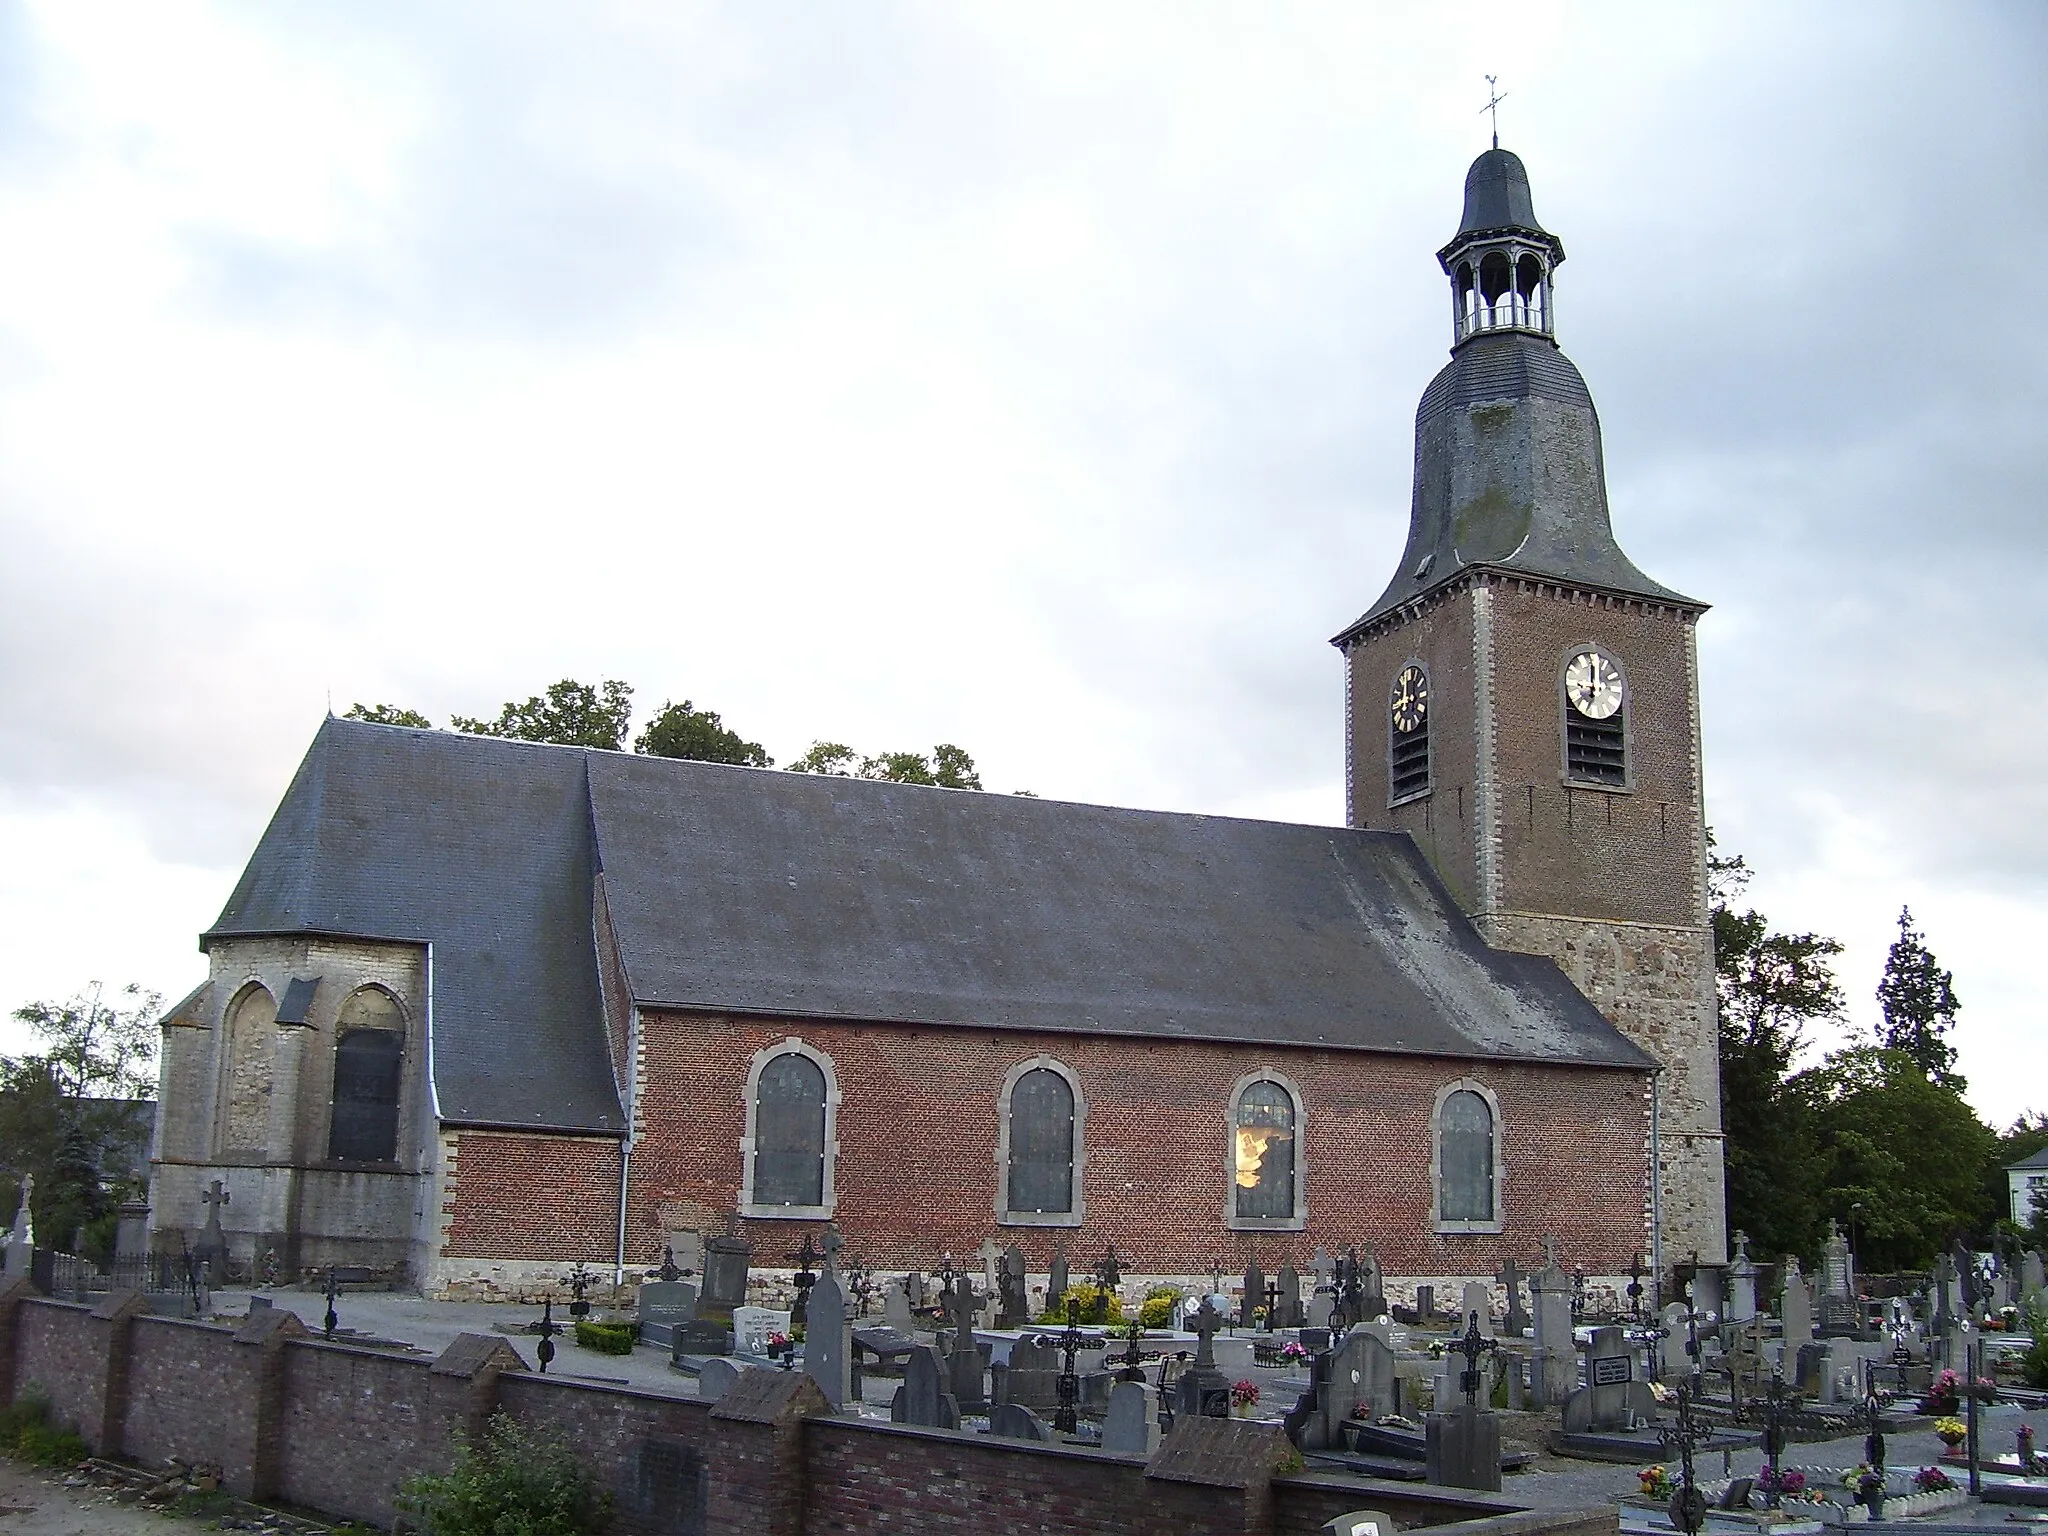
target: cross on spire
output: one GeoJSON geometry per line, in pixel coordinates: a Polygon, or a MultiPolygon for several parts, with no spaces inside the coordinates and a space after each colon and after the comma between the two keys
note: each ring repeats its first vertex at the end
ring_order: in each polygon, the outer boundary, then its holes
{"type": "Polygon", "coordinates": [[[1484,77],[1489,85],[1489,102],[1479,110],[1492,114],[1492,147],[1497,150],[1499,145],[1497,109],[1508,93],[1498,93],[1496,87],[1498,77],[1490,74],[1484,77]]]}

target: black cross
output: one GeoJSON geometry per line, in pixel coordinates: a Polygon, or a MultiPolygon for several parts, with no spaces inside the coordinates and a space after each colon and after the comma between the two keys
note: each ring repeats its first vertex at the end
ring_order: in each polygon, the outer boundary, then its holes
{"type": "Polygon", "coordinates": [[[1707,1433],[1693,1416],[1693,1393],[1682,1383],[1676,1393],[1678,1423],[1676,1428],[1662,1431],[1661,1437],[1667,1449],[1677,1449],[1681,1462],[1680,1488],[1672,1497],[1668,1512],[1674,1526],[1689,1536],[1697,1536],[1705,1522],[1706,1499],[1696,1486],[1694,1471],[1694,1450],[1707,1433]]]}
{"type": "Polygon", "coordinates": [[[1690,1378],[1693,1395],[1697,1397],[1702,1393],[1702,1357],[1698,1325],[1703,1322],[1711,1324],[1717,1320],[1715,1314],[1696,1310],[1692,1282],[1685,1287],[1687,1338],[1685,1349],[1690,1362],[1690,1378]]]}
{"type": "Polygon", "coordinates": [[[1063,1358],[1063,1368],[1057,1383],[1058,1405],[1054,1418],[1054,1429],[1059,1433],[1072,1434],[1078,1430],[1077,1402],[1078,1398],[1078,1376],[1076,1372],[1076,1355],[1083,1341],[1078,1325],[1080,1318],[1080,1302],[1069,1296],[1067,1303],[1067,1326],[1059,1339],[1063,1358]]]}
{"type": "Polygon", "coordinates": [[[540,1372],[544,1375],[556,1352],[552,1336],[561,1331],[552,1319],[552,1297],[544,1297],[544,1317],[534,1330],[541,1336],[537,1351],[540,1372]]]}
{"type": "Polygon", "coordinates": [[[797,1291],[795,1311],[800,1316],[804,1314],[809,1289],[815,1284],[816,1278],[812,1266],[825,1256],[814,1248],[811,1235],[807,1230],[800,1250],[785,1254],[786,1258],[797,1260],[801,1266],[793,1281],[797,1291]]]}
{"type": "Polygon", "coordinates": [[[1775,1372],[1765,1395],[1763,1447],[1767,1456],[1770,1476],[1766,1494],[1768,1508],[1777,1508],[1780,1501],[1780,1459],[1787,1442],[1786,1426],[1792,1414],[1791,1396],[1780,1370],[1775,1372]]]}
{"type": "Polygon", "coordinates": [[[1496,89],[1497,76],[1487,74],[1485,78],[1489,87],[1489,102],[1479,110],[1492,114],[1492,148],[1499,149],[1497,107],[1506,97],[1508,93],[1498,93],[1496,89]]]}
{"type": "Polygon", "coordinates": [[[942,1292],[950,1292],[954,1280],[960,1272],[954,1268],[950,1251],[942,1254],[942,1264],[937,1275],[941,1285],[942,1292]]]}
{"type": "Polygon", "coordinates": [[[1281,1291],[1276,1279],[1268,1281],[1264,1292],[1266,1300],[1265,1331],[1272,1332],[1277,1325],[1278,1302],[1281,1291]]]}
{"type": "Polygon", "coordinates": [[[1130,1326],[1128,1337],[1128,1348],[1124,1355],[1125,1369],[1119,1373],[1119,1380],[1143,1381],[1141,1342],[1144,1330],[1142,1322],[1134,1320],[1130,1326]]]}
{"type": "Polygon", "coordinates": [[[1099,1289],[1096,1305],[1099,1321],[1107,1321],[1110,1306],[1120,1287],[1124,1261],[1118,1256],[1112,1239],[1106,1247],[1105,1254],[1096,1267],[1095,1273],[1099,1289]]]}
{"type": "Polygon", "coordinates": [[[1638,1252],[1633,1258],[1630,1270],[1631,1282],[1626,1291],[1630,1299],[1631,1318],[1640,1319],[1642,1312],[1642,1300],[1645,1290],[1642,1283],[1643,1269],[1643,1257],[1638,1252]]]}
{"type": "Polygon", "coordinates": [[[675,1263],[672,1245],[664,1244],[663,1260],[658,1272],[660,1280],[665,1283],[673,1283],[680,1280],[684,1273],[675,1263]]]}
{"type": "Polygon", "coordinates": [[[1460,1386],[1468,1401],[1476,1407],[1480,1381],[1478,1361],[1483,1354],[1499,1349],[1498,1340],[1484,1337],[1480,1331],[1478,1311],[1468,1313],[1468,1326],[1464,1335],[1452,1341],[1448,1346],[1450,1350],[1465,1357],[1466,1365],[1460,1376],[1460,1386]]]}
{"type": "Polygon", "coordinates": [[[594,1278],[579,1260],[566,1278],[566,1282],[571,1290],[573,1298],[568,1309],[572,1319],[580,1320],[588,1315],[591,1306],[586,1298],[586,1293],[594,1278]]]}
{"type": "Polygon", "coordinates": [[[336,1309],[336,1299],[338,1292],[338,1279],[336,1271],[331,1265],[326,1290],[326,1308],[323,1327],[323,1332],[326,1339],[331,1341],[336,1331],[338,1320],[336,1309]]]}

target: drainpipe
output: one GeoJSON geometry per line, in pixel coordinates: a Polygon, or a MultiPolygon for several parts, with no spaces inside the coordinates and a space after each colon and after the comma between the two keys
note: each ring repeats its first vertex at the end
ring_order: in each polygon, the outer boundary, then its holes
{"type": "Polygon", "coordinates": [[[640,1015],[636,1006],[630,1013],[626,1083],[623,1098],[626,1123],[624,1136],[621,1141],[621,1156],[617,1213],[614,1287],[623,1286],[626,1252],[630,1165],[635,1107],[634,1083],[633,1079],[640,1028],[640,1015]]]}
{"type": "Polygon", "coordinates": [[[1651,1146],[1650,1197],[1652,1222],[1651,1245],[1651,1264],[1657,1302],[1662,1306],[1663,1247],[1661,1185],[1661,1143],[1660,1124],[1662,1067],[1652,1075],[1650,1142],[1651,1146]]]}

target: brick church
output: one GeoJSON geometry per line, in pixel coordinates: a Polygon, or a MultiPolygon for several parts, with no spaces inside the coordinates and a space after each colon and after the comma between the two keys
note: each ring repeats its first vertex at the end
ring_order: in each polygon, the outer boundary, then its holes
{"type": "Polygon", "coordinates": [[[657,1263],[669,1235],[736,1223],[771,1267],[830,1222],[871,1266],[931,1269],[994,1238],[1043,1273],[1058,1248],[1081,1270],[1112,1241],[1137,1275],[1186,1277],[1373,1244],[1390,1279],[1444,1283],[1536,1257],[1546,1236],[1597,1280],[1647,1260],[1723,1259],[1722,1157],[1704,854],[1695,624],[1705,606],[1644,576],[1613,540],[1594,402],[1554,338],[1553,284],[1565,250],[1537,221],[1522,162],[1496,147],[1470,167],[1459,231],[1437,255],[1451,285],[1452,352],[1418,406],[1411,532],[1391,582],[1335,640],[1346,670],[1348,825],[1338,828],[1135,811],[325,720],[203,947],[210,976],[167,1017],[151,1216],[162,1246],[203,1225],[202,1191],[221,1180],[230,1248],[240,1261],[401,1267],[428,1294],[513,1293],[581,1261],[602,1272],[657,1263]]]}

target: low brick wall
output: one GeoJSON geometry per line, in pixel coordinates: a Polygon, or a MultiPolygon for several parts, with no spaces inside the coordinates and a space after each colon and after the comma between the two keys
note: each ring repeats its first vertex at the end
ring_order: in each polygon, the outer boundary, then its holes
{"type": "Polygon", "coordinates": [[[0,1402],[40,1391],[60,1418],[77,1423],[97,1453],[152,1464],[169,1458],[218,1465],[230,1491],[380,1525],[392,1523],[398,1487],[411,1475],[446,1470],[457,1435],[478,1433],[496,1411],[564,1437],[613,1498],[619,1536],[950,1536],[975,1532],[1119,1530],[1133,1536],[1310,1535],[1333,1514],[1360,1507],[1384,1508],[1404,1526],[1454,1526],[1459,1536],[1616,1536],[1616,1510],[1535,1515],[1504,1499],[1326,1476],[1273,1476],[1287,1448],[1275,1425],[1199,1420],[1184,1425],[1151,1460],[835,1417],[804,1374],[750,1369],[717,1404],[531,1374],[504,1339],[464,1334],[434,1361],[325,1343],[283,1311],[259,1311],[231,1326],[150,1318],[130,1292],[89,1308],[45,1300],[20,1279],[0,1285],[0,1402]]]}

